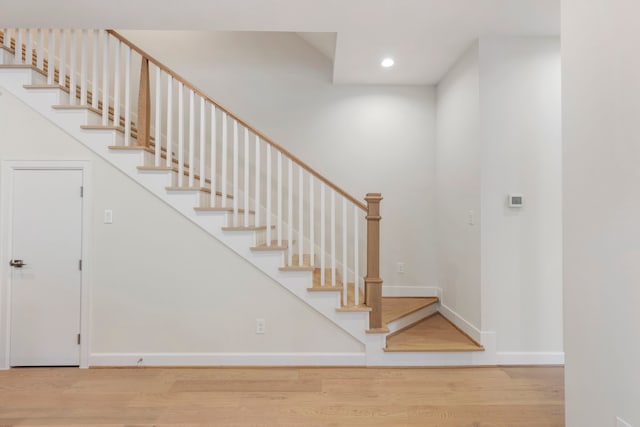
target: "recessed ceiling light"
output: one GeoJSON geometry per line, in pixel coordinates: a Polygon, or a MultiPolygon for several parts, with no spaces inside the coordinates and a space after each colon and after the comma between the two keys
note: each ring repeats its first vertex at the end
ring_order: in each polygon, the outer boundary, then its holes
{"type": "Polygon", "coordinates": [[[388,68],[393,66],[395,62],[392,58],[388,57],[384,59],[383,59],[381,63],[381,66],[385,68],[388,68]]]}

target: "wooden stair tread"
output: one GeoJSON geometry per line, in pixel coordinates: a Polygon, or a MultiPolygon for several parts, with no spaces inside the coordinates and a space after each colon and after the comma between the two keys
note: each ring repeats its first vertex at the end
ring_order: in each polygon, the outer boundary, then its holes
{"type": "Polygon", "coordinates": [[[149,152],[149,153],[153,153],[152,149],[148,147],[131,145],[129,146],[109,146],[108,148],[111,150],[133,151],[139,150],[143,150],[149,152]]]}
{"type": "Polygon", "coordinates": [[[267,246],[266,243],[265,243],[251,247],[250,249],[254,251],[269,251],[284,250],[288,249],[289,245],[289,241],[282,240],[281,245],[277,245],[277,240],[273,240],[271,245],[267,246]]]}
{"type": "Polygon", "coordinates": [[[308,291],[315,292],[326,292],[337,291],[341,292],[344,288],[340,285],[341,286],[334,286],[336,287],[328,286],[314,286],[307,288],[308,291]]]}
{"type": "Polygon", "coordinates": [[[189,187],[181,186],[183,187],[173,186],[168,186],[164,188],[169,191],[201,191],[207,193],[211,193],[211,189],[210,188],[197,186],[193,187],[189,187]]]}
{"type": "MultiPolygon", "coordinates": [[[[226,227],[222,227],[223,232],[224,231],[259,231],[266,230],[266,226],[230,226],[226,227]]],[[[274,228],[273,225],[272,228],[274,228]]]]}
{"type": "Polygon", "coordinates": [[[390,352],[418,352],[422,351],[441,352],[478,351],[484,351],[483,347],[461,331],[443,316],[439,312],[428,317],[405,328],[387,336],[385,351],[390,352]]]}
{"type": "MultiPolygon", "coordinates": [[[[233,212],[233,208],[231,207],[195,207],[194,210],[198,212],[233,212]]],[[[239,207],[238,212],[239,213],[244,214],[246,209],[240,208],[239,207]]],[[[248,213],[251,214],[255,214],[255,211],[249,209],[248,213]]]]}
{"type": "Polygon", "coordinates": [[[387,324],[428,306],[436,303],[439,301],[437,297],[382,297],[382,320],[384,324],[387,324]]]}

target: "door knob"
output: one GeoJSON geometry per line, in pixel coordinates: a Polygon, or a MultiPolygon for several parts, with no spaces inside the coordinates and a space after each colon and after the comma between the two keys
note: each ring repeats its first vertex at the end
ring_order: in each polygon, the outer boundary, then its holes
{"type": "Polygon", "coordinates": [[[15,259],[17,260],[11,260],[10,262],[10,266],[18,268],[21,268],[27,264],[22,261],[24,260],[15,259]]]}

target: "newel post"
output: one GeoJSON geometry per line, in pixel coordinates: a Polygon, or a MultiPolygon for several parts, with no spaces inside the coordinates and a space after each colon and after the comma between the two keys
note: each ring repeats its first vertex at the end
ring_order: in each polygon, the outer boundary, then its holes
{"type": "Polygon", "coordinates": [[[143,56],[141,64],[140,79],[138,102],[137,133],[137,137],[138,145],[148,147],[150,144],[150,93],[149,70],[149,59],[143,56]]]}
{"type": "Polygon", "coordinates": [[[380,203],[383,198],[380,193],[368,193],[365,198],[367,205],[367,213],[366,217],[367,223],[367,273],[365,279],[365,293],[366,305],[372,309],[370,313],[369,322],[369,330],[374,331],[382,328],[382,286],[383,280],[379,277],[380,265],[379,261],[380,257],[380,203]]]}

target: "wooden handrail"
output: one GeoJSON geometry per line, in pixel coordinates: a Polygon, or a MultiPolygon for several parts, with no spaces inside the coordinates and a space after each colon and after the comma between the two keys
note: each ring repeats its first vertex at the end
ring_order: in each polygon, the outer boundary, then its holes
{"type": "Polygon", "coordinates": [[[173,70],[166,66],[123,36],[114,30],[107,30],[107,32],[119,40],[146,59],[184,85],[195,93],[226,113],[240,124],[282,153],[304,169],[365,212],[367,212],[367,206],[359,200],[323,176],[293,154],[258,130],[240,118],[228,109],[224,107],[214,100],[173,70]]]}
{"type": "Polygon", "coordinates": [[[367,221],[367,274],[364,279],[365,285],[365,297],[366,305],[371,308],[369,319],[369,331],[376,332],[383,330],[382,319],[382,280],[379,273],[380,245],[380,203],[383,198],[380,193],[368,193],[365,198],[367,202],[368,207],[366,219],[367,221]]]}

